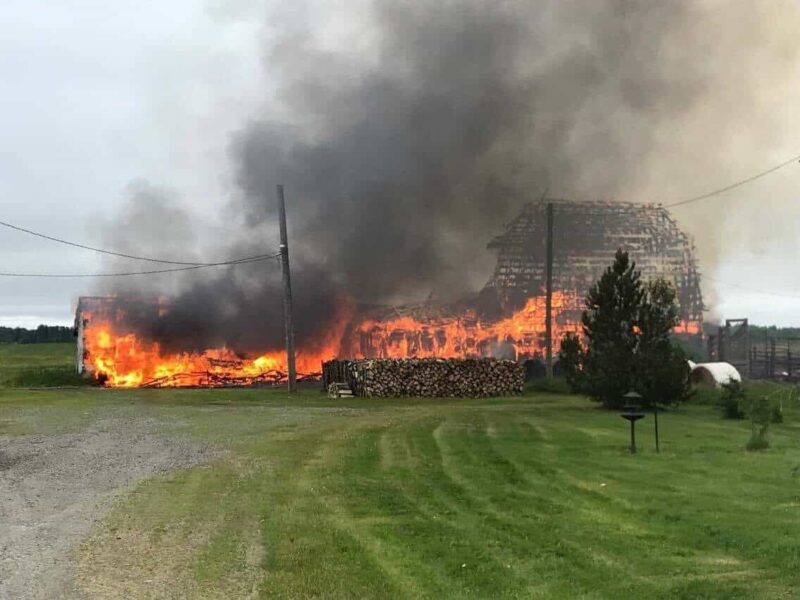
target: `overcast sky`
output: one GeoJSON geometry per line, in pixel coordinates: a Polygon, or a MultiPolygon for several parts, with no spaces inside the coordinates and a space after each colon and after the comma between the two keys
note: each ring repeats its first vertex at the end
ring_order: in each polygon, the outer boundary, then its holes
{"type": "MultiPolygon", "coordinates": [[[[212,232],[225,230],[225,223],[216,222],[212,208],[232,192],[228,150],[229,136],[269,99],[269,65],[263,62],[268,2],[180,0],[159,1],[117,0],[108,3],[95,0],[4,0],[0,16],[0,220],[72,240],[97,245],[109,242],[109,224],[125,202],[131,182],[142,180],[170,189],[212,232]]],[[[714,304],[714,317],[750,317],[755,323],[800,324],[800,274],[795,272],[798,243],[800,204],[800,165],[793,165],[766,179],[709,202],[700,212],[688,207],[675,211],[680,224],[695,236],[700,257],[718,254],[704,244],[707,227],[718,227],[728,241],[720,260],[700,265],[712,279],[704,281],[704,291],[714,304]],[[732,211],[743,218],[725,218],[732,211]]],[[[732,162],[729,171],[697,174],[688,156],[684,168],[693,175],[669,190],[661,185],[666,178],[680,176],[681,164],[678,156],[668,173],[654,177],[651,199],[668,201],[730,183],[800,153],[799,74],[786,85],[795,95],[773,99],[784,137],[761,149],[757,160],[732,162]]],[[[69,324],[77,296],[94,290],[91,280],[25,280],[0,277],[0,325],[34,326],[40,322],[69,324]]],[[[105,268],[98,256],[0,228],[0,272],[93,272],[105,268]]],[[[721,141],[710,139],[707,152],[716,152],[721,141]]]]}
{"type": "MultiPolygon", "coordinates": [[[[262,24],[257,3],[242,4],[242,10],[217,11],[213,5],[195,0],[172,0],[165,2],[74,0],[9,0],[0,9],[0,165],[0,219],[70,240],[99,245],[109,237],[96,226],[111,221],[125,199],[129,184],[141,178],[173,190],[201,216],[228,190],[226,149],[229,131],[240,125],[264,86],[258,39],[262,24]]],[[[32,326],[40,322],[69,323],[76,297],[92,289],[91,280],[28,280],[0,278],[0,324],[32,326]]],[[[66,247],[4,229],[0,233],[0,271],[93,272],[103,269],[98,255],[66,247]]],[[[136,271],[142,264],[130,263],[136,271]]]]}

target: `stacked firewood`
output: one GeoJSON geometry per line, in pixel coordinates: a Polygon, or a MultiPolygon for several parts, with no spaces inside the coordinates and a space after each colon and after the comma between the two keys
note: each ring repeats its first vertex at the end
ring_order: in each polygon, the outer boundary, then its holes
{"type": "Polygon", "coordinates": [[[328,363],[325,371],[329,374],[345,372],[346,381],[356,395],[374,397],[485,397],[521,393],[524,385],[524,368],[514,361],[487,359],[451,359],[429,358],[425,359],[372,359],[352,361],[337,361],[338,365],[328,363]]]}

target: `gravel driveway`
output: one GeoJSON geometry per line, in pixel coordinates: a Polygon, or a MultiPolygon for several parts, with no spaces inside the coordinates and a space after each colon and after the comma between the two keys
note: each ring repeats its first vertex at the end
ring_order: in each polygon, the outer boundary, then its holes
{"type": "Polygon", "coordinates": [[[73,584],[74,565],[70,553],[89,532],[94,522],[106,513],[115,498],[138,482],[159,473],[198,464],[212,456],[208,449],[180,440],[169,439],[157,434],[159,422],[124,413],[120,410],[96,422],[83,432],[54,435],[33,435],[17,437],[0,436],[0,599],[35,599],[82,598],[73,584]]]}

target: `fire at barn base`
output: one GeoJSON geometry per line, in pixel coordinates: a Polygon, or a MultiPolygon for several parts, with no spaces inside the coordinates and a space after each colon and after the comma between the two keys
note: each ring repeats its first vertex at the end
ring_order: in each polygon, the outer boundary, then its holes
{"type": "MultiPolygon", "coordinates": [[[[553,204],[553,351],[557,354],[561,338],[567,333],[581,333],[580,317],[586,292],[612,262],[614,254],[620,247],[630,253],[645,279],[663,277],[676,286],[681,320],[675,334],[700,339],[702,335],[703,305],[693,245],[663,206],[650,204],[595,202],[543,201],[526,205],[518,216],[487,247],[497,253],[496,269],[482,290],[452,303],[428,302],[414,306],[352,307],[348,322],[330,323],[328,330],[320,332],[322,350],[297,349],[297,362],[300,379],[320,379],[322,362],[334,359],[500,358],[518,361],[541,360],[545,353],[547,203],[553,204]]],[[[78,340],[77,369],[111,387],[251,386],[282,383],[287,378],[283,348],[265,348],[259,354],[243,357],[230,347],[172,353],[163,353],[160,344],[144,335],[137,323],[155,322],[170,312],[168,300],[121,297],[83,297],[79,302],[76,317],[78,340]]]]}
{"type": "MultiPolygon", "coordinates": [[[[152,298],[112,297],[81,297],[78,303],[75,325],[77,337],[77,373],[96,378],[103,385],[110,387],[239,387],[259,385],[273,385],[286,380],[285,360],[278,352],[265,354],[246,361],[229,348],[209,349],[203,352],[163,353],[159,343],[145,338],[132,329],[131,324],[146,319],[154,321],[164,316],[169,309],[167,301],[152,298]]],[[[317,379],[318,373],[313,373],[299,377],[317,379]]]]}

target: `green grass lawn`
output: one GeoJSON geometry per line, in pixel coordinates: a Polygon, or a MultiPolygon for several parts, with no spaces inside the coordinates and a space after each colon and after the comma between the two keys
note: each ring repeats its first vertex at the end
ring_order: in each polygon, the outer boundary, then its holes
{"type": "Polygon", "coordinates": [[[48,387],[79,384],[79,380],[75,374],[75,344],[65,343],[26,344],[0,343],[0,386],[31,387],[43,386],[48,387]]]}
{"type": "Polygon", "coordinates": [[[77,554],[83,589],[100,597],[152,597],[147,590],[170,588],[176,597],[489,598],[795,598],[800,580],[800,477],[793,475],[800,463],[798,407],[786,407],[786,423],[771,426],[771,449],[753,454],[742,450],[750,434],[747,422],[723,421],[711,407],[691,406],[661,416],[662,454],[654,453],[651,416],[639,423],[640,454],[629,455],[627,422],[581,398],[548,394],[489,400],[330,400],[311,390],[289,399],[284,392],[251,390],[117,391],[85,389],[54,392],[0,391],[0,432],[19,434],[84,427],[111,405],[133,406],[143,418],[160,418],[167,434],[213,444],[223,450],[213,464],[170,474],[141,483],[99,524],[77,554]]]}

